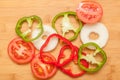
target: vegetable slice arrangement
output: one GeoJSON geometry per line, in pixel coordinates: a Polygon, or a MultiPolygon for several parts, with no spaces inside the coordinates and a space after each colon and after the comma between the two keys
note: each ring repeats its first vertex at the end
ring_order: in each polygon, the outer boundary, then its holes
{"type": "Polygon", "coordinates": [[[54,38],[55,37],[56,37],[60,40],[65,44],[68,46],[64,46],[60,49],[57,61],[55,62],[56,61],[52,62],[54,61],[50,62],[52,61],[46,61],[43,59],[42,59],[43,61],[43,62],[53,64],[57,66],[62,66],[70,62],[72,59],[74,55],[74,47],[70,41],[63,37],[57,34],[53,34],[49,36],[46,41],[44,45],[42,46],[40,51],[41,57],[42,58],[43,58],[42,55],[42,54],[46,53],[42,50],[47,46],[48,42],[49,44],[50,39],[54,38]],[[64,51],[66,48],[70,48],[71,52],[70,57],[69,55],[68,59],[65,60],[61,63],[60,64],[60,59],[66,56],[64,56],[64,51]]]}
{"type": "Polygon", "coordinates": [[[61,70],[62,72],[71,77],[79,77],[86,73],[87,72],[91,73],[99,71],[103,66],[105,63],[107,59],[105,51],[102,48],[107,42],[109,36],[106,28],[102,23],[98,22],[102,18],[103,12],[102,8],[99,3],[94,2],[90,1],[82,1],[79,5],[76,11],[76,12],[69,11],[60,13],[55,16],[52,21],[52,27],[48,25],[43,25],[42,22],[41,18],[35,15],[33,16],[28,17],[24,17],[18,20],[15,30],[17,34],[19,37],[14,39],[9,43],[8,48],[8,54],[13,61],[19,64],[31,63],[31,68],[33,75],[39,79],[47,79],[52,77],[57,71],[57,69],[61,70]],[[55,31],[57,31],[57,29],[55,24],[58,18],[63,17],[62,20],[62,26],[61,24],[62,30],[62,35],[61,35],[55,31]],[[76,39],[77,38],[80,33],[80,39],[81,39],[83,43],[79,48],[74,45],[71,41],[76,39]],[[91,32],[95,32],[99,34],[98,39],[99,40],[87,40],[86,42],[86,36],[88,39],[91,32]],[[78,23],[79,23],[79,27],[78,28],[74,27],[72,23],[70,21],[69,16],[73,16],[78,23]],[[57,49],[56,53],[58,54],[56,59],[56,57],[52,54],[52,50],[53,52],[57,47],[59,41],[61,48],[57,49]],[[72,37],[68,38],[65,37],[66,33],[70,32],[71,30],[75,33],[72,37]],[[74,69],[73,65],[74,66],[78,67],[78,72],[74,72],[75,67],[74,69]],[[28,23],[27,27],[23,25],[26,21],[28,23]],[[39,51],[39,53],[35,55],[35,50],[39,51]],[[37,24],[34,28],[33,24],[37,22],[37,24]],[[71,67],[69,67],[70,63],[73,63],[71,67]],[[67,53],[64,51],[69,50],[69,54],[67,51],[67,53]]]}

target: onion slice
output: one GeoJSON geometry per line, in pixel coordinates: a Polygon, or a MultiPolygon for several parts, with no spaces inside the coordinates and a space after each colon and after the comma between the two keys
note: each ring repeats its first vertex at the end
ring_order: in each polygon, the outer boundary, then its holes
{"type": "MultiPolygon", "coordinates": [[[[51,26],[47,25],[43,25],[43,29],[44,31],[41,36],[37,39],[33,41],[32,42],[37,49],[40,50],[41,47],[45,42],[48,36],[49,37],[51,34],[56,33],[57,33],[51,26]]],[[[45,51],[45,52],[53,50],[57,45],[58,43],[58,38],[54,37],[55,38],[52,38],[48,44],[44,49],[43,51],[45,51]]],[[[39,33],[37,29],[35,29],[32,33],[32,38],[36,37],[37,34],[38,36],[38,32],[39,33]]]]}
{"type": "MultiPolygon", "coordinates": [[[[98,23],[92,24],[85,24],[81,30],[80,35],[80,37],[83,43],[92,42],[93,42],[99,45],[101,48],[105,46],[108,40],[109,36],[108,31],[105,25],[99,22],[98,23]],[[89,37],[91,33],[95,33],[98,34],[98,38],[96,39],[92,39],[89,37]]],[[[88,48],[94,49],[92,46],[88,48]]]]}

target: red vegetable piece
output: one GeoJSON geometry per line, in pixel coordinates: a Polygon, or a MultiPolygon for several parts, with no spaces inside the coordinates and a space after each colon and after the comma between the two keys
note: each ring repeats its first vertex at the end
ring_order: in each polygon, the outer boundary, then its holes
{"type": "MultiPolygon", "coordinates": [[[[79,70],[81,71],[78,73],[73,73],[73,69],[75,69],[71,67],[73,66],[69,67],[65,68],[67,67],[65,67],[67,64],[66,65],[59,67],[61,71],[68,75],[72,77],[77,77],[81,76],[87,72],[83,70],[79,70]]],[[[75,65],[78,66],[77,63],[78,59],[77,61],[78,57],[78,53],[79,49],[75,46],[74,45],[75,51],[73,60],[75,65]]],[[[88,68],[89,66],[89,64],[86,60],[82,59],[81,62],[84,66],[88,68]]],[[[84,53],[83,53],[84,55],[86,54],[84,53]]]]}
{"type": "Polygon", "coordinates": [[[90,1],[82,1],[79,5],[76,11],[78,18],[85,23],[86,23],[90,24],[95,23],[99,21],[101,20],[99,19],[101,19],[103,14],[103,10],[100,4],[96,2],[90,1]]]}
{"type": "Polygon", "coordinates": [[[53,34],[49,36],[44,44],[43,44],[43,46],[41,47],[41,49],[40,49],[41,58],[43,62],[48,63],[48,64],[53,64],[57,66],[61,66],[64,65],[68,63],[71,61],[71,59],[73,57],[73,55],[70,55],[70,57],[67,59],[64,60],[62,63],[60,63],[60,58],[61,58],[61,56],[63,56],[63,53],[64,51],[63,50],[67,48],[71,49],[71,53],[74,53],[74,47],[71,42],[65,38],[61,36],[59,34],[53,34]],[[65,46],[60,50],[58,59],[57,59],[57,61],[46,61],[43,59],[42,54],[44,54],[43,49],[47,46],[48,43],[49,43],[50,39],[52,39],[52,37],[56,37],[63,41],[62,42],[64,42],[64,44],[68,45],[67,47],[65,46]],[[69,47],[68,46],[69,46],[69,47]],[[59,63],[59,64],[58,64],[59,63]]]}
{"type": "Polygon", "coordinates": [[[31,42],[26,42],[20,38],[16,38],[14,39],[9,43],[8,48],[8,54],[13,61],[19,64],[24,64],[30,62],[33,58],[35,53],[35,49],[31,42]]]}
{"type": "Polygon", "coordinates": [[[76,65],[78,62],[78,54],[79,48],[75,46],[74,45],[75,53],[74,51],[74,56],[73,60],[76,65]]]}
{"type": "MultiPolygon", "coordinates": [[[[57,69],[55,65],[43,63],[41,60],[40,54],[37,54],[33,60],[32,60],[31,64],[31,68],[32,72],[36,78],[37,77],[39,79],[47,79],[53,76],[53,74],[54,76],[57,70],[57,69]]],[[[49,61],[56,61],[55,57],[48,53],[45,53],[41,56],[43,56],[44,60],[49,61]]]]}
{"type": "Polygon", "coordinates": [[[57,64],[60,67],[60,66],[63,66],[72,61],[74,57],[74,54],[72,50],[70,54],[69,53],[67,53],[67,56],[68,58],[64,59],[62,63],[61,60],[66,57],[65,55],[64,52],[66,49],[71,49],[69,45],[65,45],[60,49],[60,53],[58,57],[58,63],[57,64]],[[69,56],[69,57],[68,57],[69,56]]]}

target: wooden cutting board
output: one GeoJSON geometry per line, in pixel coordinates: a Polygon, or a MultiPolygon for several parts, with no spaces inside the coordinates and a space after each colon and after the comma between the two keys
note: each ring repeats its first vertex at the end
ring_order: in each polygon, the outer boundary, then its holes
{"type": "MultiPolygon", "coordinates": [[[[13,62],[9,57],[7,53],[7,48],[9,43],[13,38],[17,36],[15,32],[15,26],[18,19],[24,16],[35,15],[37,15],[41,17],[43,21],[44,24],[51,24],[52,19],[57,13],[67,11],[75,11],[78,4],[81,0],[0,0],[0,80],[36,80],[36,79],[32,74],[30,68],[30,64],[24,65],[19,65],[13,62]]],[[[55,76],[49,79],[50,80],[120,80],[120,0],[93,0],[97,2],[98,2],[102,5],[104,12],[104,14],[101,21],[102,22],[105,24],[109,32],[109,39],[107,44],[104,48],[107,54],[107,61],[103,68],[98,72],[93,74],[85,74],[84,76],[76,78],[72,78],[64,74],[60,71],[58,69],[58,71],[55,76]]]]}

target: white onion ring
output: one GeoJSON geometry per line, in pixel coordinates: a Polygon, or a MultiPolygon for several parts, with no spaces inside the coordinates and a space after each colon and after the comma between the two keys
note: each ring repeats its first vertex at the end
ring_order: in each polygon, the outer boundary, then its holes
{"type": "MultiPolygon", "coordinates": [[[[95,24],[85,24],[81,30],[81,32],[80,32],[80,37],[83,43],[87,43],[87,42],[93,42],[99,45],[101,48],[105,46],[107,42],[109,37],[108,31],[105,25],[99,22],[99,23],[95,23],[95,24]],[[89,35],[93,32],[95,33],[98,34],[98,38],[94,40],[89,38],[89,35]]],[[[93,49],[93,47],[91,47],[91,49],[93,49]]],[[[90,47],[89,47],[90,48],[90,47]]]]}
{"type": "MultiPolygon", "coordinates": [[[[56,33],[56,32],[51,26],[47,25],[43,25],[43,30],[44,30],[41,36],[37,39],[33,41],[32,42],[37,49],[40,50],[41,47],[45,42],[48,36],[49,36],[54,33],[56,33]],[[43,36],[46,36],[46,39],[43,39],[43,36]]],[[[51,39],[50,40],[50,41],[44,49],[43,51],[45,51],[45,52],[53,50],[57,45],[58,41],[58,38],[54,37],[51,39]]],[[[35,29],[32,33],[32,38],[33,38],[37,36],[39,32],[39,30],[35,29]]]]}

